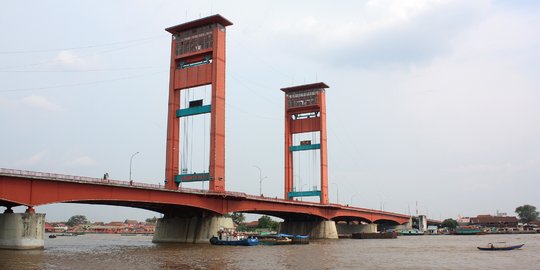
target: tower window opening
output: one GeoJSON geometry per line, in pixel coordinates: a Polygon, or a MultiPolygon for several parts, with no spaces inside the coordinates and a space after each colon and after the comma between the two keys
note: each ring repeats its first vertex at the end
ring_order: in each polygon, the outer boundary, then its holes
{"type": "Polygon", "coordinates": [[[204,106],[203,105],[203,99],[198,99],[200,100],[194,100],[189,102],[189,108],[198,107],[204,106]]]}
{"type": "Polygon", "coordinates": [[[321,90],[319,89],[311,89],[309,90],[301,91],[290,93],[287,94],[288,104],[288,108],[304,107],[307,106],[316,105],[318,102],[318,97],[317,93],[321,90]]]}
{"type": "Polygon", "coordinates": [[[180,55],[198,51],[210,48],[212,48],[213,44],[213,29],[217,28],[221,30],[224,27],[218,24],[211,24],[184,31],[179,33],[174,36],[174,38],[176,41],[176,55],[180,55]]]}

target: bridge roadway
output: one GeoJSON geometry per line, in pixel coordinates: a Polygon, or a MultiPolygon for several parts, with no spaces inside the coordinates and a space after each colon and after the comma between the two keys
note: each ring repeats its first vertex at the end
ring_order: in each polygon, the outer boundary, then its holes
{"type": "Polygon", "coordinates": [[[409,221],[410,216],[406,215],[383,211],[335,204],[322,205],[318,203],[295,201],[251,195],[238,192],[212,192],[205,190],[182,188],[175,190],[169,190],[160,185],[94,178],[0,168],[0,206],[13,207],[22,205],[33,207],[55,203],[75,203],[109,205],[132,207],[144,209],[177,216],[188,216],[205,211],[221,214],[236,212],[252,213],[269,215],[281,218],[285,220],[309,220],[318,219],[338,221],[360,221],[371,223],[403,224],[409,221]]]}

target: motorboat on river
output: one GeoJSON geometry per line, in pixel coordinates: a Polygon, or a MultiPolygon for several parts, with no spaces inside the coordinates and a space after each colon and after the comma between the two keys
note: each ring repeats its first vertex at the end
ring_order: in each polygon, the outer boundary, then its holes
{"type": "Polygon", "coordinates": [[[210,238],[210,243],[213,245],[218,245],[239,246],[254,246],[259,245],[259,241],[256,237],[252,237],[252,236],[242,239],[219,239],[218,237],[212,236],[214,237],[210,238]]]}

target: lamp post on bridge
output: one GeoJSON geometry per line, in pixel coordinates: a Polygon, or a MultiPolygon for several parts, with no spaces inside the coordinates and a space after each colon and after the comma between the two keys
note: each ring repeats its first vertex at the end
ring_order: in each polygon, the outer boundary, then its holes
{"type": "Polygon", "coordinates": [[[137,152],[133,154],[130,159],[130,164],[129,179],[131,185],[132,183],[132,161],[135,155],[136,157],[136,155],[140,153],[138,152],[137,152]]]}
{"type": "Polygon", "coordinates": [[[330,183],[336,186],[336,201],[338,205],[339,203],[339,188],[337,184],[337,183],[334,182],[330,183]]]}
{"type": "Polygon", "coordinates": [[[350,206],[354,205],[353,204],[353,198],[359,195],[359,193],[355,193],[357,194],[352,195],[350,201],[350,206]]]}
{"type": "MultiPolygon", "coordinates": [[[[304,190],[304,186],[309,186],[307,185],[309,184],[305,183],[301,185],[300,189],[300,193],[302,193],[304,190]]],[[[303,201],[303,196],[302,197],[301,195],[300,200],[303,201]]]]}
{"type": "Polygon", "coordinates": [[[260,188],[260,192],[259,193],[261,197],[262,195],[262,181],[266,179],[267,178],[266,176],[262,177],[262,171],[260,167],[255,165],[251,165],[254,167],[258,169],[259,171],[259,180],[260,188]]]}

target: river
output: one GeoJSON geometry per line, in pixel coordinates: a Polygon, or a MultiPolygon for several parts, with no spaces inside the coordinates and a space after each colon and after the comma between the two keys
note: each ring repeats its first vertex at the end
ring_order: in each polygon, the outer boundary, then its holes
{"type": "Polygon", "coordinates": [[[0,269],[163,269],[416,269],[540,269],[540,234],[530,235],[437,236],[402,236],[397,239],[365,240],[349,239],[313,241],[308,245],[238,247],[214,246],[203,244],[194,245],[184,244],[153,244],[150,236],[89,235],[61,237],[45,240],[45,249],[28,251],[0,250],[0,269]],[[510,244],[526,243],[522,250],[504,251],[478,251],[475,246],[485,245],[489,242],[506,242],[510,244]]]}

